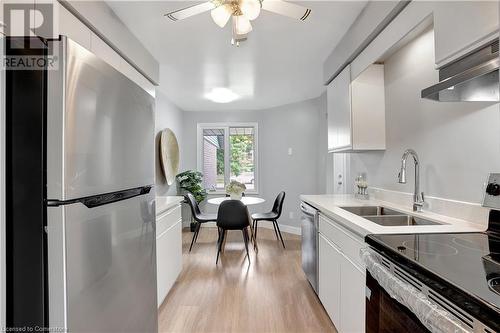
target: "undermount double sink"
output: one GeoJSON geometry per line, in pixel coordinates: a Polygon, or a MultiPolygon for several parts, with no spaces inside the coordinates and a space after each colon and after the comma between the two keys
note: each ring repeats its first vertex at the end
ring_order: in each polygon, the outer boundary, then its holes
{"type": "Polygon", "coordinates": [[[446,224],[444,223],[440,223],[409,215],[403,213],[383,206],[354,206],[350,207],[339,207],[342,209],[371,221],[379,225],[386,226],[403,226],[436,225],[446,224]]]}

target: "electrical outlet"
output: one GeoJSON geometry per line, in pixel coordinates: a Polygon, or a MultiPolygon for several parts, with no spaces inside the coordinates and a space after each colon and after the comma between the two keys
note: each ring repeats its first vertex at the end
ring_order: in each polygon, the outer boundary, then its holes
{"type": "Polygon", "coordinates": [[[290,219],[294,219],[294,214],[295,216],[294,212],[289,212],[289,217],[290,219]]]}
{"type": "Polygon", "coordinates": [[[290,157],[293,153],[293,149],[292,148],[288,148],[288,155],[290,155],[290,157]]]}

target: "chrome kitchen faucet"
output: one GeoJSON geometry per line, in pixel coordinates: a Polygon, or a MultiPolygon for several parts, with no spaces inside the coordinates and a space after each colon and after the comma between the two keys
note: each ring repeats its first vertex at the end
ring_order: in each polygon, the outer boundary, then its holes
{"type": "Polygon", "coordinates": [[[412,155],[415,165],[415,183],[414,190],[413,207],[413,211],[421,212],[424,204],[424,193],[420,191],[419,165],[419,159],[417,153],[411,149],[407,149],[404,153],[401,160],[401,167],[400,171],[398,175],[398,182],[402,184],[406,184],[406,163],[408,156],[412,155]]]}

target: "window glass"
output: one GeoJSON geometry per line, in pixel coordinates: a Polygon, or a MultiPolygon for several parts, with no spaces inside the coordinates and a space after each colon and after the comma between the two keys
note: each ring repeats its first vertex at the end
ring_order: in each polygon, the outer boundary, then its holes
{"type": "Polygon", "coordinates": [[[255,131],[253,127],[230,127],[229,131],[230,151],[230,180],[235,180],[244,184],[248,190],[255,190],[255,165],[254,161],[255,147],[255,139],[254,135],[255,131]]]}
{"type": "Polygon", "coordinates": [[[225,166],[224,159],[225,155],[224,146],[225,148],[224,139],[224,129],[203,129],[203,144],[202,148],[203,154],[202,168],[204,176],[204,187],[208,190],[214,191],[219,190],[223,190],[225,187],[225,166]]]}
{"type": "Polygon", "coordinates": [[[235,125],[225,123],[223,124],[198,124],[201,140],[199,148],[198,165],[204,176],[203,187],[211,192],[215,192],[224,193],[226,185],[233,180],[243,183],[246,187],[246,192],[257,192],[258,188],[257,173],[257,124],[253,123],[247,123],[235,125]]]}

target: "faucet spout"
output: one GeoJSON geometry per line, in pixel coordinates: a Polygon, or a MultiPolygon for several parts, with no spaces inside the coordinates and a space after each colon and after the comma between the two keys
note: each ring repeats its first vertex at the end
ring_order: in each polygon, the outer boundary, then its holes
{"type": "Polygon", "coordinates": [[[398,177],[398,182],[402,184],[406,184],[406,163],[409,156],[412,156],[415,166],[415,178],[413,207],[413,211],[417,211],[420,212],[424,203],[424,193],[420,191],[419,161],[418,154],[412,149],[407,149],[404,153],[401,160],[401,168],[398,177]]]}

